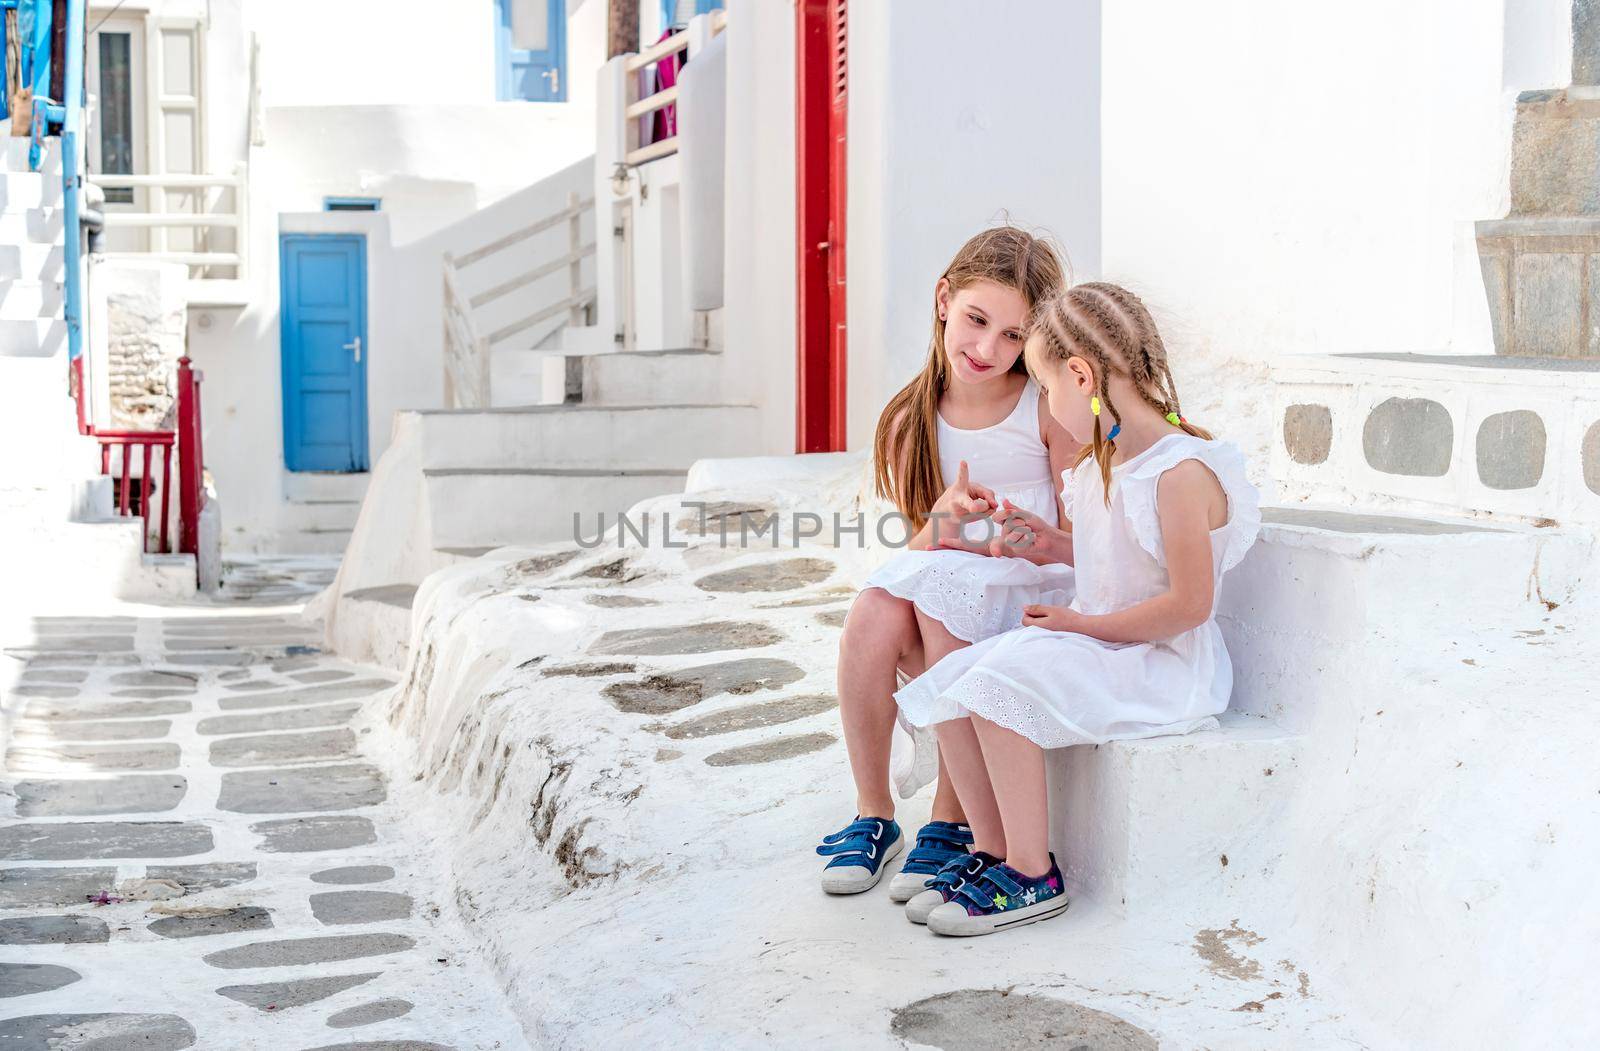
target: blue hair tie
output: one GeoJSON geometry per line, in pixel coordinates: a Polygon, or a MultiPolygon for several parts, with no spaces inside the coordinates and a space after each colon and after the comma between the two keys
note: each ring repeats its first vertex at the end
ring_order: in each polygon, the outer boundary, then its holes
{"type": "Polygon", "coordinates": [[[1121,428],[1120,423],[1116,423],[1112,428],[1106,438],[1107,441],[1114,441],[1120,432],[1121,428]]]}

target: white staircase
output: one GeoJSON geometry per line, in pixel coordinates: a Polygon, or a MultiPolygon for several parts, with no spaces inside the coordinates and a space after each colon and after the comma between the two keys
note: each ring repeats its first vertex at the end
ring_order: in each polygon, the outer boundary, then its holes
{"type": "Polygon", "coordinates": [[[283,532],[282,550],[288,553],[305,554],[339,554],[345,549],[358,519],[362,502],[371,478],[369,473],[338,473],[292,472],[285,476],[285,488],[287,525],[283,532]]]}
{"type": "Polygon", "coordinates": [[[70,395],[67,328],[63,314],[64,286],[63,212],[58,141],[47,142],[40,172],[29,171],[27,139],[0,137],[0,440],[7,452],[0,462],[0,570],[8,595],[23,603],[40,603],[64,595],[109,595],[132,600],[187,594],[196,588],[193,557],[145,554],[142,519],[117,517],[112,506],[112,480],[100,474],[98,442],[78,432],[75,403],[70,395]]]}

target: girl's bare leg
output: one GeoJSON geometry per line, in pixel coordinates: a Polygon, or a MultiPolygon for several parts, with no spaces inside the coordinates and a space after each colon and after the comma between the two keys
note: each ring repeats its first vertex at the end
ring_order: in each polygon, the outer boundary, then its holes
{"type": "Polygon", "coordinates": [[[939,739],[941,760],[964,807],[966,822],[971,827],[974,837],[973,849],[1001,858],[1007,857],[1007,843],[1004,824],[989,778],[979,740],[969,719],[956,719],[936,724],[935,728],[939,739]]]}
{"type": "MultiPolygon", "coordinates": [[[[1038,877],[1048,873],[1050,866],[1048,839],[1048,792],[1042,748],[1011,730],[973,714],[970,723],[981,748],[991,787],[1005,832],[1005,841],[1008,848],[1007,863],[1024,875],[1038,877]]],[[[968,813],[972,813],[972,804],[968,801],[968,813]]],[[[958,777],[958,789],[964,784],[958,777]]]]}
{"type": "Polygon", "coordinates": [[[896,667],[919,673],[923,665],[920,636],[912,604],[878,588],[868,588],[859,595],[849,611],[841,636],[838,666],[838,697],[844,734],[857,792],[857,813],[863,817],[894,818],[895,811],[889,776],[890,752],[897,708],[893,697],[896,687],[896,667]]]}
{"type": "MultiPolygon", "coordinates": [[[[964,796],[952,780],[944,749],[944,735],[940,733],[940,755],[939,776],[931,814],[933,820],[968,824],[964,796]]],[[[946,655],[970,644],[950,633],[941,622],[917,610],[916,615],[925,667],[931,667],[946,655]]]]}

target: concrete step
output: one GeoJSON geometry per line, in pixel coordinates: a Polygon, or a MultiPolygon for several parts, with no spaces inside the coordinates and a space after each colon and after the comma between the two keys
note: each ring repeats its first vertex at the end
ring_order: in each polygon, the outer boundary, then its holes
{"type": "Polygon", "coordinates": [[[753,406],[702,404],[623,406],[562,405],[479,411],[451,410],[421,412],[421,466],[425,469],[452,468],[569,468],[607,470],[639,470],[685,469],[698,458],[722,454],[756,432],[760,421],[753,406]]]}
{"type": "Polygon", "coordinates": [[[1532,523],[1589,524],[1600,522],[1600,360],[1488,356],[1375,355],[1295,356],[1278,359],[1273,365],[1275,432],[1271,467],[1286,500],[1379,509],[1410,509],[1445,515],[1498,514],[1532,523]]]}
{"type": "Polygon", "coordinates": [[[1517,100],[1510,179],[1512,216],[1569,216],[1600,215],[1600,92],[1593,88],[1575,87],[1523,92],[1517,100]]]}
{"type": "Polygon", "coordinates": [[[337,502],[361,502],[370,483],[371,475],[367,472],[289,472],[284,477],[284,495],[287,500],[294,503],[337,502]]]}
{"type": "Polygon", "coordinates": [[[1600,328],[1584,324],[1589,311],[1597,307],[1594,281],[1589,280],[1587,260],[1600,252],[1600,216],[1516,217],[1475,223],[1481,270],[1490,308],[1492,331],[1498,354],[1600,359],[1600,328]]]}
{"type": "Polygon", "coordinates": [[[0,278],[0,319],[12,320],[38,318],[54,318],[60,316],[63,308],[64,291],[60,282],[31,280],[23,278],[0,278]]]}
{"type": "Polygon", "coordinates": [[[342,594],[339,600],[339,611],[330,631],[329,647],[347,658],[386,667],[398,672],[405,670],[410,634],[411,608],[418,587],[410,583],[358,589],[342,594]]]}
{"type": "Polygon", "coordinates": [[[582,402],[597,405],[668,404],[692,399],[717,402],[727,397],[722,372],[722,353],[696,349],[675,350],[594,355],[582,359],[582,402]]]}
{"type": "Polygon", "coordinates": [[[59,179],[39,173],[21,172],[0,172],[0,213],[25,211],[31,209],[56,206],[61,203],[62,193],[59,179]]]}
{"type": "Polygon", "coordinates": [[[278,534],[279,539],[274,546],[274,552],[290,555],[341,555],[349,545],[352,534],[352,528],[315,528],[285,528],[278,534]]]}
{"type": "Polygon", "coordinates": [[[38,281],[61,281],[64,277],[64,249],[58,244],[39,244],[24,242],[0,245],[0,281],[17,278],[38,281]]]}
{"type": "Polygon", "coordinates": [[[439,469],[424,470],[433,548],[438,549],[470,549],[572,540],[576,530],[586,539],[598,533],[597,518],[602,513],[609,524],[641,499],[682,490],[686,471],[673,469],[620,470],[524,468],[439,469]]]}
{"type": "Polygon", "coordinates": [[[1259,906],[1261,895],[1272,892],[1285,840],[1282,834],[1295,789],[1304,739],[1287,733],[1260,716],[1231,712],[1222,715],[1219,728],[1189,734],[1047,752],[1053,849],[1063,862],[1063,873],[1074,896],[1088,896],[1125,915],[1151,915],[1160,906],[1206,901],[1208,908],[1224,905],[1248,912],[1259,906]]]}
{"type": "Polygon", "coordinates": [[[285,518],[288,528],[313,534],[335,532],[348,535],[353,528],[361,506],[359,501],[318,500],[314,501],[292,501],[285,504],[285,518]]]}
{"type": "Polygon", "coordinates": [[[1430,516],[1349,512],[1349,502],[1337,507],[1304,504],[1263,508],[1264,523],[1257,543],[1227,578],[1217,599],[1217,613],[1235,668],[1234,708],[1268,718],[1292,732],[1305,732],[1317,724],[1324,704],[1369,707],[1367,700],[1336,690],[1324,697],[1318,688],[1359,678],[1359,669],[1341,664],[1345,657],[1396,644],[1426,660],[1444,661],[1451,648],[1491,626],[1534,624],[1574,599],[1595,562],[1597,537],[1590,528],[1544,528],[1430,516]],[[1339,667],[1339,674],[1318,674],[1339,667]]]}
{"type": "Polygon", "coordinates": [[[0,244],[14,244],[22,242],[45,244],[59,243],[62,235],[64,210],[57,208],[37,208],[18,212],[0,212],[0,244]]]}
{"type": "Polygon", "coordinates": [[[12,357],[29,358],[50,358],[65,352],[67,344],[67,327],[64,321],[46,318],[34,318],[12,319],[0,318],[0,358],[12,357]]]}

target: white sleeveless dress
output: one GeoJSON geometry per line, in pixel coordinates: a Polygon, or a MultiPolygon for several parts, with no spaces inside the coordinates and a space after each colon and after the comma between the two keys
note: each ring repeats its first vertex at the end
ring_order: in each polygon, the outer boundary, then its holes
{"type": "MultiPolygon", "coordinates": [[[[879,588],[915,604],[924,614],[940,621],[956,637],[972,643],[1020,626],[1024,606],[1041,601],[1064,605],[1071,597],[1073,569],[1065,564],[1038,566],[1022,558],[1002,558],[946,549],[900,552],[872,573],[864,586],[879,588]]],[[[960,461],[968,462],[969,479],[1054,526],[1060,524],[1055,484],[1047,448],[1040,439],[1039,387],[1029,378],[1013,411],[1001,422],[981,430],[952,428],[941,416],[937,421],[941,473],[947,485],[956,478],[960,461]]],[[[984,522],[973,522],[963,530],[968,539],[980,542],[992,536],[984,522]]]]}
{"type": "MultiPolygon", "coordinates": [[[[1045,748],[1188,732],[1216,725],[1214,717],[1227,709],[1232,689],[1232,665],[1214,617],[1173,638],[1150,643],[1112,644],[1080,634],[1026,627],[987,639],[948,655],[895,694],[903,720],[919,728],[974,714],[1007,727],[1045,748]]],[[[1260,524],[1259,495],[1246,476],[1243,456],[1233,445],[1174,432],[1143,453],[1113,468],[1110,506],[1105,504],[1099,470],[1092,458],[1068,474],[1065,503],[1074,526],[1076,610],[1091,615],[1119,611],[1164,592],[1169,586],[1157,506],[1157,485],[1162,474],[1188,459],[1199,460],[1215,474],[1228,498],[1228,521],[1211,535],[1217,588],[1254,542],[1260,524]]]]}
{"type": "MultiPolygon", "coordinates": [[[[973,643],[1021,626],[1023,608],[1032,603],[1066,604],[1072,597],[1073,568],[1062,564],[1039,566],[1018,557],[1001,558],[953,550],[899,552],[870,575],[864,587],[880,588],[915,605],[923,613],[940,621],[956,637],[973,643]]],[[[956,477],[960,461],[967,461],[970,479],[1055,526],[1060,523],[1055,482],[1047,448],[1040,439],[1039,386],[1029,377],[1014,409],[998,424],[978,429],[956,429],[939,416],[937,424],[941,473],[947,484],[956,477]]],[[[932,730],[916,728],[902,717],[891,745],[891,777],[901,797],[909,797],[937,776],[937,740],[932,730]]],[[[963,533],[980,542],[988,536],[983,523],[970,523],[963,533]]]]}

